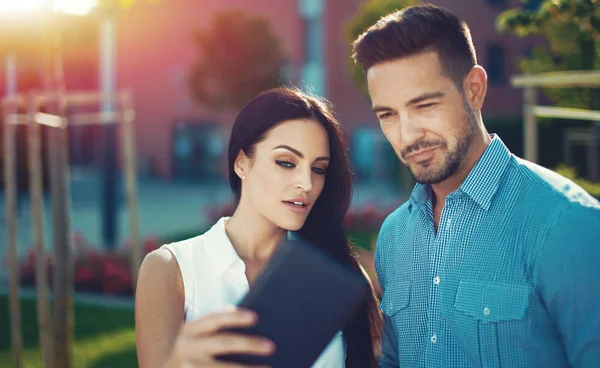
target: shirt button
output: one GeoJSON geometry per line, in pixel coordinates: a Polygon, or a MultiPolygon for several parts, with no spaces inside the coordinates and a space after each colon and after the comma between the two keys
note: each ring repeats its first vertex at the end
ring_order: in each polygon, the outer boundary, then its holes
{"type": "Polygon", "coordinates": [[[436,344],[437,340],[437,338],[436,334],[433,334],[430,339],[431,343],[436,344]]]}
{"type": "Polygon", "coordinates": [[[438,285],[440,282],[440,277],[438,276],[436,276],[433,281],[435,285],[438,285]]]}
{"type": "Polygon", "coordinates": [[[487,307],[486,306],[483,310],[483,314],[486,316],[489,316],[491,312],[489,308],[487,307]]]}

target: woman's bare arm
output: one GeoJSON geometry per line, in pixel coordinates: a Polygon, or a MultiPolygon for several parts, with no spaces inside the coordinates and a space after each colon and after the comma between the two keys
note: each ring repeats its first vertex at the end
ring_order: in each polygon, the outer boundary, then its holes
{"type": "Polygon", "coordinates": [[[184,286],[179,266],[174,255],[166,249],[157,249],[146,256],[140,268],[137,285],[135,305],[136,339],[138,362],[141,368],[155,368],[163,367],[169,358],[171,351],[184,321],[184,286]]]}
{"type": "Polygon", "coordinates": [[[223,332],[228,329],[248,327],[257,323],[257,317],[255,313],[234,308],[221,312],[210,314],[196,320],[184,323],[184,287],[179,266],[174,256],[167,249],[160,249],[149,254],[144,260],[139,273],[136,297],[136,337],[138,364],[142,368],[209,367],[236,368],[245,366],[239,364],[220,362],[216,357],[231,354],[271,355],[275,348],[272,342],[264,338],[223,332]]]}

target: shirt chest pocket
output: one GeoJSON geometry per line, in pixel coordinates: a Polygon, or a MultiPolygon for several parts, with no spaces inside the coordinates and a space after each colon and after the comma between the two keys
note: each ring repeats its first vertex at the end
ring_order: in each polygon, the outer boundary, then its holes
{"type": "Polygon", "coordinates": [[[476,365],[484,367],[496,367],[505,366],[507,362],[500,359],[502,351],[506,352],[520,340],[526,341],[530,337],[529,322],[525,317],[529,303],[530,289],[528,285],[461,280],[456,295],[451,328],[451,332],[476,365]]]}
{"type": "Polygon", "coordinates": [[[386,286],[380,306],[384,314],[390,317],[392,317],[408,306],[410,297],[410,281],[395,281],[386,286]]]}
{"type": "Polygon", "coordinates": [[[410,296],[411,286],[410,281],[395,281],[386,285],[380,307],[384,314],[385,319],[387,319],[392,327],[396,339],[402,346],[399,351],[409,347],[409,342],[406,335],[406,333],[411,330],[408,328],[411,322],[409,310],[410,296]]]}

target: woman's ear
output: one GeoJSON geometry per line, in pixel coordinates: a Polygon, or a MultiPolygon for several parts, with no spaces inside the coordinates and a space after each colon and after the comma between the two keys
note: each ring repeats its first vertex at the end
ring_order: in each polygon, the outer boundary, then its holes
{"type": "Polygon", "coordinates": [[[238,154],[234,163],[234,169],[236,173],[241,180],[245,179],[247,173],[250,166],[250,161],[248,157],[243,150],[240,150],[238,154]]]}

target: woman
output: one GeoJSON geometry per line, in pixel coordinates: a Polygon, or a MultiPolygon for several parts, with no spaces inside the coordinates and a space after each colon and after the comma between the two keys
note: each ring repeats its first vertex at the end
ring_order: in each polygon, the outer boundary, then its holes
{"type": "MultiPolygon", "coordinates": [[[[250,312],[225,307],[239,301],[252,285],[278,246],[290,231],[320,247],[339,261],[357,272],[362,271],[352,252],[343,229],[343,220],[349,206],[351,194],[351,180],[346,147],[339,124],[326,104],[315,98],[294,90],[279,88],[262,93],[244,107],[235,121],[230,138],[228,157],[230,186],[235,194],[237,206],[232,217],[221,219],[203,235],[177,243],[166,245],[148,255],[141,266],[136,296],[136,330],[138,359],[141,367],[235,366],[216,362],[215,357],[226,354],[243,353],[268,356],[276,349],[271,342],[260,338],[221,333],[225,328],[250,326],[256,322],[256,316],[250,312]]],[[[374,348],[378,341],[380,322],[375,296],[367,298],[355,317],[332,341],[315,363],[314,367],[348,367],[367,368],[376,366],[374,348]]]]}

